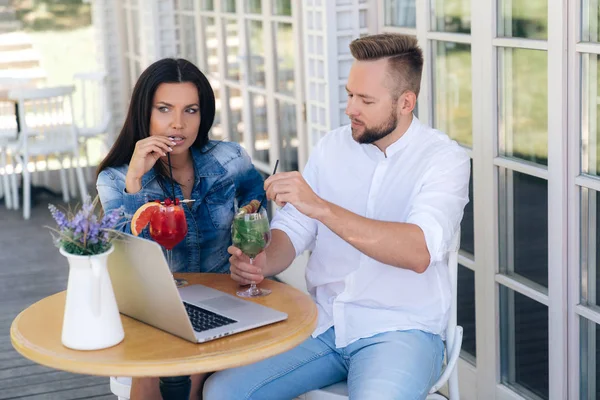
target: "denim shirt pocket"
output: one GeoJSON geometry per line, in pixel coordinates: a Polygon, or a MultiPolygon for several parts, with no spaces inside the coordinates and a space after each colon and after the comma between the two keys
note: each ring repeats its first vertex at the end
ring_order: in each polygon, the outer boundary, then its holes
{"type": "Polygon", "coordinates": [[[234,208],[235,186],[232,179],[227,179],[216,184],[206,195],[205,199],[212,223],[216,229],[230,229],[232,219],[233,219],[234,208]]]}

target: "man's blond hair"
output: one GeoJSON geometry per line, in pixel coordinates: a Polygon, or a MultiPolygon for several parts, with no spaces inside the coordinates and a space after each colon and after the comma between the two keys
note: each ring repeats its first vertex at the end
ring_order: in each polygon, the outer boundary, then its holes
{"type": "Polygon", "coordinates": [[[388,60],[388,84],[393,96],[395,100],[402,94],[407,91],[413,91],[418,98],[420,88],[420,84],[423,66],[423,57],[421,48],[418,46],[416,37],[407,35],[387,33],[367,36],[352,41],[350,45],[350,51],[355,59],[361,61],[374,61],[384,58],[388,60]]]}

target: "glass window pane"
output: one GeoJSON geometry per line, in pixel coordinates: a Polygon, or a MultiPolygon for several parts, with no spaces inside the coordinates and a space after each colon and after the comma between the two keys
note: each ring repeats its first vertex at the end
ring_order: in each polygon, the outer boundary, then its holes
{"type": "Polygon", "coordinates": [[[223,129],[221,124],[222,112],[222,104],[220,94],[220,80],[207,77],[213,90],[215,97],[215,118],[211,129],[210,134],[211,139],[218,140],[224,140],[224,134],[223,129]]]}
{"type": "Polygon", "coordinates": [[[547,307],[519,293],[500,285],[501,317],[500,327],[501,339],[501,355],[502,383],[512,387],[517,391],[526,395],[531,393],[545,399],[549,398],[548,323],[548,311],[547,307]]]}
{"type": "Polygon", "coordinates": [[[600,110],[599,105],[600,81],[598,78],[600,75],[600,65],[598,55],[590,54],[582,54],[581,59],[582,66],[581,91],[581,150],[582,172],[592,175],[599,175],[600,171],[600,149],[599,145],[600,133],[600,110]]]}
{"type": "Polygon", "coordinates": [[[133,76],[132,82],[136,82],[138,79],[142,72],[142,67],[140,62],[138,61],[133,61],[134,69],[133,67],[134,74],[134,78],[133,76]]]}
{"type": "Polygon", "coordinates": [[[581,250],[581,303],[591,305],[600,305],[600,218],[600,198],[597,191],[585,188],[581,188],[581,208],[580,212],[581,220],[581,234],[580,238],[581,244],[580,248],[581,250]]]}
{"type": "Polygon", "coordinates": [[[458,266],[457,295],[457,324],[463,327],[463,335],[462,350],[471,356],[476,357],[476,337],[475,314],[475,272],[459,264],[458,266]]]}
{"type": "Polygon", "coordinates": [[[515,37],[544,40],[547,39],[548,11],[548,0],[529,0],[525,1],[519,0],[498,0],[498,36],[505,37],[515,37]]]}
{"type": "Polygon", "coordinates": [[[139,24],[139,19],[140,17],[138,9],[132,9],[131,14],[132,30],[131,28],[132,36],[132,46],[130,50],[133,55],[140,55],[140,40],[141,32],[139,24]]]}
{"type": "Polygon", "coordinates": [[[595,400],[600,398],[600,326],[591,321],[580,316],[580,375],[581,379],[580,390],[580,399],[591,400],[595,400]]]}
{"type": "Polygon", "coordinates": [[[257,21],[249,20],[247,24],[248,37],[250,54],[249,55],[249,83],[252,85],[263,87],[265,86],[265,69],[264,50],[263,25],[261,21],[257,21]]]}
{"type": "Polygon", "coordinates": [[[235,81],[241,81],[240,75],[239,32],[237,19],[223,18],[223,24],[225,31],[226,44],[225,49],[225,55],[227,62],[227,68],[226,73],[228,78],[235,81]]]}
{"type": "Polygon", "coordinates": [[[297,134],[296,115],[296,104],[284,102],[276,99],[276,113],[278,120],[278,130],[280,137],[282,150],[280,156],[280,165],[281,171],[298,171],[298,147],[299,143],[297,134]]]}
{"type": "Polygon", "coordinates": [[[434,30],[438,31],[464,33],[471,33],[471,16],[470,12],[471,4],[471,0],[435,0],[432,25],[434,30]]]}
{"type": "Polygon", "coordinates": [[[519,275],[543,286],[548,287],[548,206],[547,181],[536,177],[501,168],[500,173],[499,195],[500,217],[500,264],[501,272],[508,275],[519,275]]]}
{"type": "Polygon", "coordinates": [[[209,74],[215,77],[219,77],[218,63],[219,65],[218,48],[218,44],[216,28],[216,22],[215,18],[211,17],[202,17],[203,23],[205,43],[206,43],[206,53],[208,70],[209,74]]]}
{"type": "Polygon", "coordinates": [[[214,10],[214,1],[212,0],[202,0],[201,3],[200,8],[201,6],[201,10],[212,11],[214,10]]]}
{"type": "Polygon", "coordinates": [[[267,110],[266,97],[258,94],[250,93],[250,112],[252,124],[253,142],[254,150],[253,154],[253,159],[269,163],[269,155],[270,143],[268,135],[267,110]]]}
{"type": "Polygon", "coordinates": [[[292,9],[291,0],[272,0],[273,4],[273,11],[272,11],[274,15],[289,16],[293,15],[292,14],[292,9]]]}
{"type": "Polygon", "coordinates": [[[261,14],[262,12],[262,0],[246,0],[245,2],[247,6],[246,7],[246,11],[249,13],[254,13],[261,14]]]}
{"type": "Polygon", "coordinates": [[[181,18],[181,35],[183,46],[180,53],[182,57],[194,63],[198,62],[197,58],[196,37],[196,29],[195,18],[194,16],[182,15],[181,18]]]}
{"type": "Polygon", "coordinates": [[[224,12],[235,13],[236,11],[236,0],[221,0],[223,1],[222,6],[222,11],[224,12]]]}
{"type": "Polygon", "coordinates": [[[415,28],[416,26],[416,9],[415,4],[416,0],[384,0],[384,10],[385,26],[393,26],[415,28]]]}
{"type": "Polygon", "coordinates": [[[547,108],[548,99],[547,84],[547,52],[535,50],[506,48],[499,51],[499,122],[499,150],[502,155],[518,158],[547,166],[548,151],[547,124],[548,115],[547,108]]]}
{"type": "Polygon", "coordinates": [[[276,51],[275,55],[276,59],[276,90],[281,93],[293,95],[295,90],[294,67],[294,46],[292,24],[288,23],[279,23],[275,22],[273,31],[275,35],[274,42],[276,45],[276,51]]]}
{"type": "Polygon", "coordinates": [[[472,147],[472,121],[471,50],[470,45],[447,42],[434,42],[436,51],[435,63],[434,92],[434,126],[465,146],[472,147]]]}
{"type": "Polygon", "coordinates": [[[598,42],[600,38],[600,3],[596,1],[581,0],[582,18],[582,24],[581,41],[588,42],[598,42]]]}
{"type": "Polygon", "coordinates": [[[473,191],[473,160],[470,161],[471,167],[470,171],[469,192],[469,201],[465,207],[463,217],[461,224],[461,237],[460,248],[470,254],[474,255],[474,227],[473,206],[474,202],[473,191]]]}
{"type": "Polygon", "coordinates": [[[192,0],[175,0],[175,7],[173,7],[177,10],[186,11],[193,11],[194,9],[194,1],[192,0]]]}
{"type": "Polygon", "coordinates": [[[227,87],[227,93],[229,109],[229,129],[230,141],[243,144],[244,136],[244,126],[242,117],[243,101],[241,91],[235,88],[227,87]]]}

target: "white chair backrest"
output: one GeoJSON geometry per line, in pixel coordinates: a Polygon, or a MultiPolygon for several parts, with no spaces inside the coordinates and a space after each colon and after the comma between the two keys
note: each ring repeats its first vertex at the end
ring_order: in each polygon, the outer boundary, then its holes
{"type": "Polygon", "coordinates": [[[5,139],[13,139],[17,137],[17,127],[15,111],[15,105],[13,102],[5,101],[0,101],[0,140],[5,139]]]}
{"type": "Polygon", "coordinates": [[[75,96],[75,107],[76,111],[75,120],[77,127],[85,134],[99,134],[108,132],[111,116],[110,109],[108,104],[107,75],[105,72],[82,72],[74,75],[76,91],[75,96]]]}
{"type": "Polygon", "coordinates": [[[448,255],[448,267],[451,286],[451,302],[450,315],[447,327],[446,328],[446,341],[447,347],[450,346],[447,350],[449,354],[452,353],[452,347],[456,330],[457,322],[457,285],[458,263],[458,254],[460,247],[460,240],[461,230],[460,226],[455,233],[449,248],[448,255]]]}
{"type": "Polygon", "coordinates": [[[33,87],[33,80],[28,78],[18,77],[13,77],[9,78],[0,76],[0,90],[6,90],[27,87],[33,87]]]}
{"type": "Polygon", "coordinates": [[[25,149],[30,139],[34,137],[37,142],[42,141],[53,148],[59,148],[73,145],[76,135],[73,125],[73,115],[72,94],[74,90],[74,86],[62,86],[58,87],[31,89],[21,89],[9,91],[9,99],[18,102],[20,125],[19,139],[25,149]]]}

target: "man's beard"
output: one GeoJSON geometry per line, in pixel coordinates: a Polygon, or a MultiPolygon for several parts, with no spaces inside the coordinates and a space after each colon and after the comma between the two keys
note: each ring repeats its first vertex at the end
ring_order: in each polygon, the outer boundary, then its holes
{"type": "Polygon", "coordinates": [[[365,126],[364,130],[361,135],[356,128],[352,128],[352,133],[353,139],[357,142],[361,144],[371,144],[387,136],[391,133],[396,129],[398,123],[398,119],[396,114],[393,111],[390,116],[386,122],[379,126],[370,128],[365,126]]]}
{"type": "Polygon", "coordinates": [[[359,135],[358,130],[352,128],[352,136],[355,141],[361,144],[371,144],[387,136],[396,129],[398,122],[396,111],[398,98],[394,98],[388,119],[381,125],[374,127],[369,127],[365,126],[363,133],[359,135]]]}

